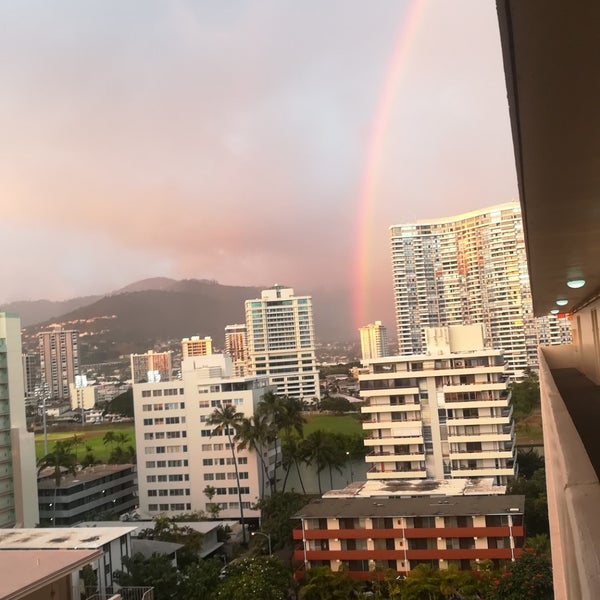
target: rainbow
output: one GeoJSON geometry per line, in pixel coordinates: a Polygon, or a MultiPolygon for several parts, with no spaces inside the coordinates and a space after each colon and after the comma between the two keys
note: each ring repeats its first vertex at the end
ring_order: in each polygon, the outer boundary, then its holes
{"type": "Polygon", "coordinates": [[[377,197],[377,188],[383,155],[385,148],[386,134],[403,73],[408,60],[410,51],[425,5],[425,0],[412,0],[403,16],[389,65],[371,126],[364,165],[364,170],[361,178],[357,224],[357,240],[354,272],[356,276],[353,287],[353,317],[355,329],[367,323],[367,297],[371,288],[370,283],[371,270],[374,266],[370,256],[372,233],[373,210],[377,197]]]}

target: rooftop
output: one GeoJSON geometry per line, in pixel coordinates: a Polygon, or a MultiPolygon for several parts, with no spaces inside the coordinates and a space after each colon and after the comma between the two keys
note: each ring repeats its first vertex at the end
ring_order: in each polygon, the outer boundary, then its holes
{"type": "MultiPolygon", "coordinates": [[[[32,528],[10,529],[0,529],[0,551],[9,550],[56,549],[97,549],[110,542],[134,531],[135,527],[121,525],[120,527],[87,528],[32,528]]],[[[3,559],[0,564],[4,564],[4,559],[6,555],[2,554],[3,559]]]]}
{"type": "Polygon", "coordinates": [[[66,576],[100,557],[102,553],[96,550],[33,550],[26,552],[19,550],[7,550],[3,549],[0,562],[0,597],[4,600],[18,600],[26,597],[45,586],[66,576]]]}
{"type": "MultiPolygon", "coordinates": [[[[131,470],[134,465],[128,464],[119,464],[117,465],[97,465],[85,468],[79,471],[74,475],[70,474],[63,474],[59,488],[67,488],[75,486],[82,482],[87,482],[96,480],[122,471],[131,470]]],[[[54,468],[50,467],[42,470],[38,476],[38,488],[44,489],[49,488],[54,489],[55,485],[54,476],[54,468]]]]}
{"type": "Polygon", "coordinates": [[[434,498],[428,497],[416,498],[325,498],[314,500],[293,516],[297,518],[351,517],[446,516],[485,515],[512,514],[523,514],[525,496],[480,496],[476,497],[456,496],[457,497],[434,498]]]}
{"type": "Polygon", "coordinates": [[[493,478],[474,479],[451,479],[437,480],[429,479],[425,480],[417,479],[380,480],[356,481],[351,483],[345,488],[338,490],[332,490],[324,494],[323,498],[350,498],[357,497],[376,498],[386,497],[443,496],[467,496],[502,495],[506,493],[506,487],[494,485],[493,478]]]}

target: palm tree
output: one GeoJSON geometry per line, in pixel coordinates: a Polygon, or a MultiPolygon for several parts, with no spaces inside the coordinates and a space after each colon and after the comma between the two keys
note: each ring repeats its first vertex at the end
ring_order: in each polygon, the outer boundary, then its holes
{"type": "Polygon", "coordinates": [[[264,413],[259,413],[249,418],[243,418],[237,431],[234,439],[238,442],[238,450],[242,450],[246,449],[254,452],[258,455],[261,463],[263,473],[261,479],[261,500],[264,496],[265,479],[271,481],[268,465],[264,457],[265,449],[269,447],[273,429],[268,416],[264,413]]]}
{"type": "Polygon", "coordinates": [[[77,458],[72,451],[71,442],[67,440],[65,441],[57,441],[54,445],[53,450],[40,459],[37,464],[38,468],[38,476],[44,468],[54,468],[54,479],[55,483],[53,509],[54,516],[52,520],[55,527],[56,525],[56,501],[57,489],[61,482],[63,475],[63,469],[75,476],[76,472],[77,458]]]}
{"type": "Polygon", "coordinates": [[[104,445],[111,444],[111,450],[113,446],[117,441],[117,436],[114,431],[107,431],[103,437],[103,443],[104,445]]]}
{"type": "Polygon", "coordinates": [[[285,492],[287,482],[292,466],[295,466],[298,477],[303,493],[306,494],[305,486],[304,486],[299,467],[299,463],[305,461],[306,455],[305,445],[297,437],[292,435],[283,440],[282,445],[282,465],[285,470],[285,475],[281,491],[285,492]]]}
{"type": "Polygon", "coordinates": [[[306,462],[310,464],[313,463],[317,470],[319,490],[319,494],[322,494],[321,480],[320,473],[328,466],[330,474],[331,486],[333,488],[332,475],[332,468],[336,468],[339,471],[345,459],[345,454],[340,446],[335,443],[335,439],[330,435],[320,430],[316,430],[307,436],[304,441],[303,446],[306,453],[306,462]]]}
{"type": "Polygon", "coordinates": [[[234,465],[237,485],[238,497],[240,508],[240,521],[242,528],[243,543],[246,544],[246,536],[244,515],[238,467],[236,453],[236,449],[232,439],[236,436],[244,417],[242,413],[238,412],[234,406],[230,405],[216,408],[207,421],[208,426],[215,426],[210,436],[221,435],[226,435],[228,439],[232,455],[232,460],[234,465]]]}
{"type": "Polygon", "coordinates": [[[78,458],[78,446],[84,442],[84,438],[78,434],[74,434],[70,439],[70,443],[74,446],[76,458],[78,458]]]}

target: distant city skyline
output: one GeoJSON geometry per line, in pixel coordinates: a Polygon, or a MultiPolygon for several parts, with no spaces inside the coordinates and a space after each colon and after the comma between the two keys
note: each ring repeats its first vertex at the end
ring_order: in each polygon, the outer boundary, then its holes
{"type": "Polygon", "coordinates": [[[0,236],[4,257],[0,270],[4,282],[0,302],[27,299],[58,299],[107,292],[147,277],[215,279],[223,284],[265,286],[278,282],[308,291],[331,288],[348,288],[354,299],[356,325],[387,318],[393,309],[388,227],[395,223],[445,216],[517,199],[514,166],[495,5],[476,0],[383,2],[374,7],[355,1],[314,2],[166,3],[17,3],[0,7],[5,33],[0,41],[5,66],[1,88],[3,212],[0,236]]]}

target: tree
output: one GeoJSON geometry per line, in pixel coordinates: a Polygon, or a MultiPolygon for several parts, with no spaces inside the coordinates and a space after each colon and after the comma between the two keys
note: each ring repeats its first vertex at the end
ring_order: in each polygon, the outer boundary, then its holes
{"type": "Polygon", "coordinates": [[[287,600],[294,583],[290,573],[287,568],[276,559],[269,557],[244,558],[241,561],[228,565],[226,578],[213,596],[215,600],[287,600]]]}
{"type": "Polygon", "coordinates": [[[198,562],[202,544],[203,534],[188,526],[180,526],[176,524],[173,518],[161,517],[157,517],[153,528],[147,528],[140,531],[138,535],[139,539],[147,539],[181,544],[185,547],[181,549],[177,552],[178,559],[178,566],[182,568],[198,562]]]}
{"type": "Polygon", "coordinates": [[[114,414],[119,414],[126,417],[134,417],[133,400],[133,389],[129,388],[127,391],[117,396],[110,401],[106,409],[106,412],[114,414]]]}
{"type": "Polygon", "coordinates": [[[540,400],[539,379],[536,373],[530,369],[526,369],[523,378],[520,382],[511,384],[511,401],[513,408],[515,420],[519,420],[527,416],[536,408],[540,405],[540,400]]]}
{"type": "Polygon", "coordinates": [[[307,572],[301,585],[300,594],[301,600],[345,600],[357,597],[364,584],[353,579],[344,571],[333,571],[328,567],[314,567],[307,572]]]}
{"type": "Polygon", "coordinates": [[[332,397],[328,396],[321,398],[318,410],[332,412],[339,414],[350,412],[354,412],[358,409],[355,405],[345,398],[341,397],[332,397]]]}
{"type": "Polygon", "coordinates": [[[39,460],[37,464],[38,468],[38,475],[44,468],[53,468],[54,472],[55,488],[59,487],[63,474],[63,469],[75,476],[77,461],[76,455],[72,452],[71,441],[57,441],[54,445],[53,450],[39,460]]]}
{"type": "Polygon", "coordinates": [[[81,463],[82,467],[86,467],[94,465],[98,463],[93,452],[93,448],[89,445],[85,445],[86,453],[81,463]]]}
{"type": "Polygon", "coordinates": [[[216,493],[216,488],[212,486],[208,485],[204,488],[203,492],[209,501],[206,506],[207,511],[212,518],[218,518],[220,513],[221,507],[219,503],[211,502],[216,493]]]}
{"type": "Polygon", "coordinates": [[[104,434],[103,439],[103,444],[105,445],[109,444],[112,448],[116,442],[118,440],[114,431],[108,431],[104,434]]]}
{"type": "Polygon", "coordinates": [[[211,436],[220,435],[226,435],[228,440],[231,451],[235,471],[239,504],[240,508],[240,521],[242,529],[242,533],[243,543],[245,544],[247,540],[244,516],[244,510],[241,491],[239,473],[235,446],[233,442],[233,438],[236,434],[240,426],[244,416],[232,406],[228,405],[223,407],[216,408],[209,418],[207,424],[214,427],[211,436]]]}
{"type": "Polygon", "coordinates": [[[281,445],[282,459],[282,467],[284,468],[285,474],[281,492],[285,492],[287,482],[292,466],[295,466],[298,477],[303,493],[306,494],[306,492],[300,471],[299,464],[305,461],[306,455],[306,451],[305,446],[297,436],[291,435],[283,440],[281,445]]]}
{"type": "Polygon", "coordinates": [[[75,434],[70,438],[69,442],[75,447],[75,452],[76,460],[78,460],[78,447],[83,443],[84,439],[83,437],[77,434],[75,434]]]}
{"type": "Polygon", "coordinates": [[[202,560],[195,564],[190,565],[180,572],[179,577],[178,597],[187,600],[206,600],[211,597],[220,584],[219,574],[223,566],[221,560],[213,559],[202,560]]]}
{"type": "Polygon", "coordinates": [[[292,534],[293,530],[296,525],[292,519],[293,515],[301,509],[305,505],[307,501],[304,496],[294,492],[277,492],[272,495],[259,501],[257,505],[261,512],[261,531],[271,536],[272,544],[274,548],[287,546],[292,544],[293,540],[292,534]]]}
{"type": "Polygon", "coordinates": [[[114,573],[115,582],[124,587],[150,586],[154,588],[153,600],[168,600],[179,598],[178,587],[178,575],[177,568],[172,565],[170,558],[156,553],[146,559],[139,553],[131,557],[123,557],[123,565],[125,569],[114,573]]]}
{"type": "Polygon", "coordinates": [[[258,455],[262,467],[261,486],[261,493],[260,498],[264,497],[266,479],[271,485],[271,478],[269,472],[268,465],[264,458],[264,453],[274,438],[274,433],[272,424],[268,415],[263,412],[259,412],[255,415],[248,418],[243,418],[237,431],[235,438],[238,442],[238,450],[248,450],[254,452],[258,455]]]}
{"type": "Polygon", "coordinates": [[[316,465],[319,489],[319,494],[322,494],[321,478],[320,474],[325,468],[329,468],[331,488],[333,487],[332,476],[332,469],[335,468],[341,472],[341,467],[344,463],[346,458],[344,450],[337,444],[333,435],[321,430],[316,430],[307,436],[303,446],[305,451],[306,461],[316,465]]]}
{"type": "Polygon", "coordinates": [[[492,580],[489,600],[552,600],[554,596],[553,592],[552,573],[550,562],[547,556],[538,555],[527,549],[515,562],[511,564],[508,570],[492,580]]]}

